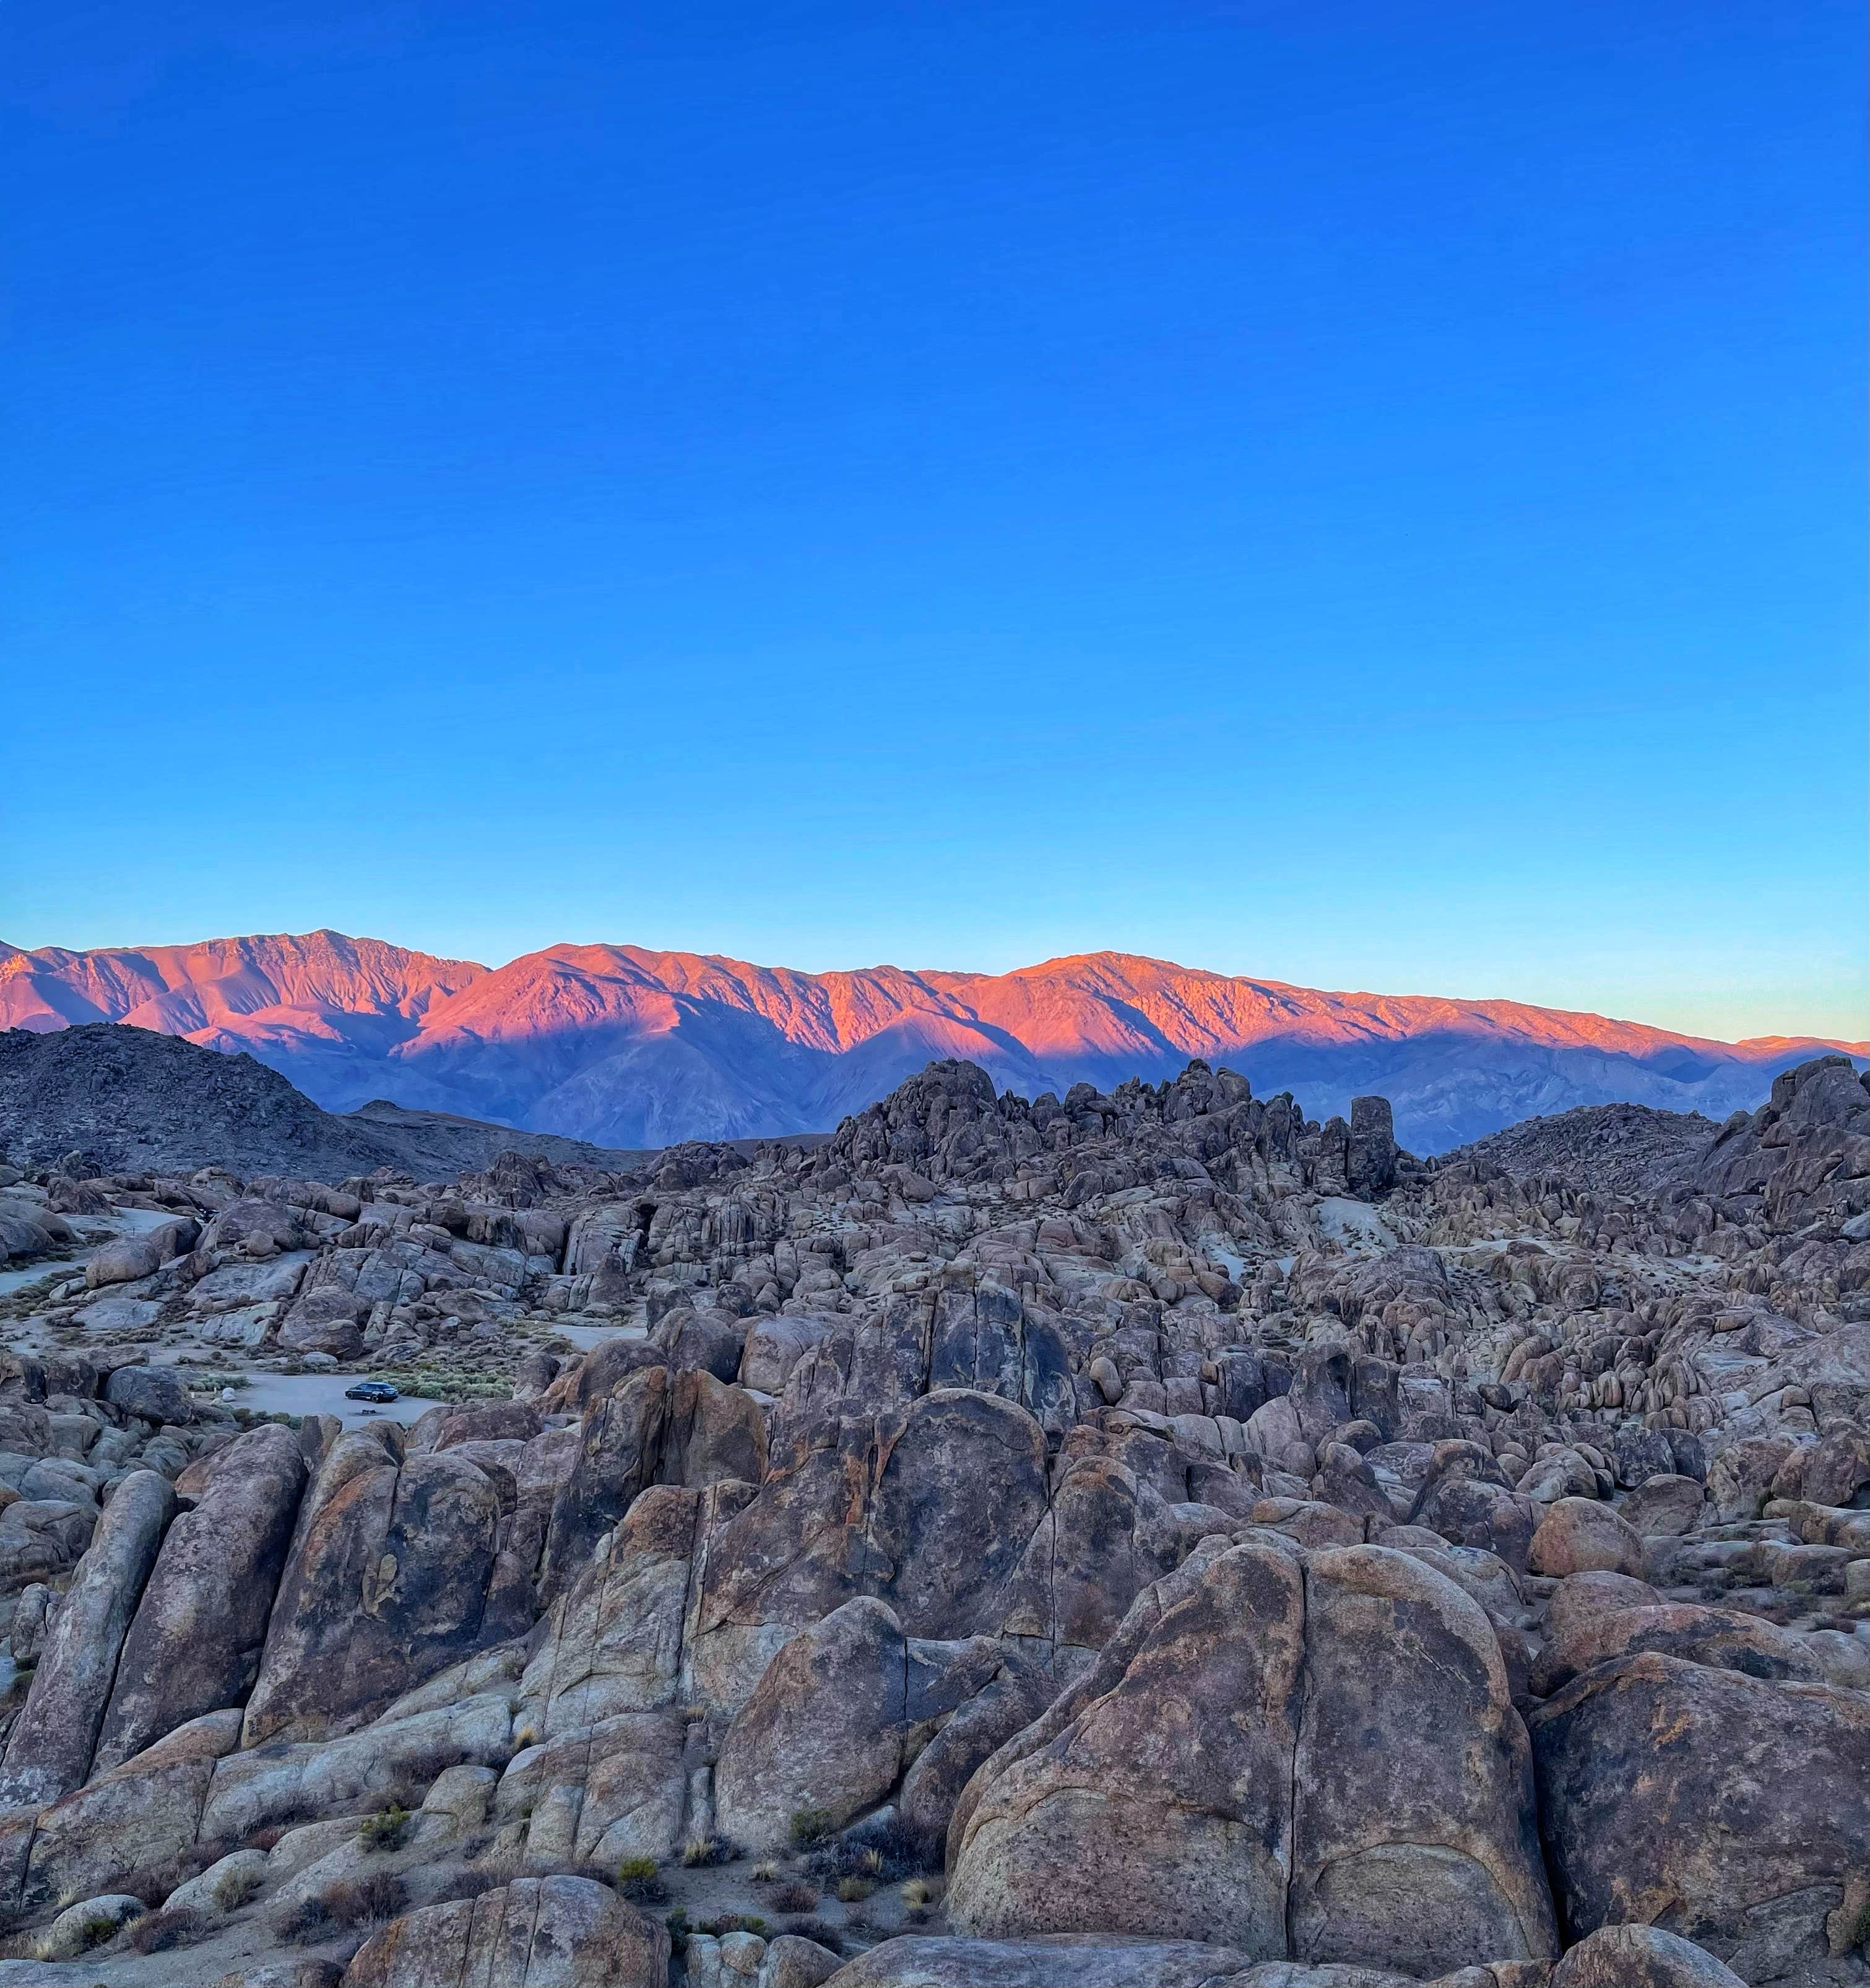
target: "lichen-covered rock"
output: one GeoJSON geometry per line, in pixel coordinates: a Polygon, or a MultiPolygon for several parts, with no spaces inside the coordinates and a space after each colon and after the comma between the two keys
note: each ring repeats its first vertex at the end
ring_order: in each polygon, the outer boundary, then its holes
{"type": "Polygon", "coordinates": [[[1750,1982],[1798,1979],[1823,1959],[1850,1887],[1870,1861],[1870,1699],[1824,1685],[1774,1682],[1652,1652],[1619,1658],[1584,1672],[1531,1716],[1544,1838],[1568,1924],[1580,1934],[1620,1920],[1656,1924],[1704,1946],[1750,1982]]]}

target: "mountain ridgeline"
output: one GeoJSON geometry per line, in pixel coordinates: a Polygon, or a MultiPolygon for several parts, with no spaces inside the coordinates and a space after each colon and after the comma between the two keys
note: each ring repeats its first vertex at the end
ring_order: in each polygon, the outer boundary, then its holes
{"type": "Polygon", "coordinates": [[[878,969],[813,975],[712,956],[607,945],[555,945],[493,969],[326,931],[136,949],[19,951],[0,956],[0,1024],[42,1033],[97,1022],[124,1023],[221,1050],[249,1052],[333,1113],[378,1100],[624,1148],[829,1129],[934,1060],[964,1059],[1028,1099],[1086,1082],[1103,1092],[1132,1076],[1162,1081],[1196,1057],[1239,1070],[1263,1096],[1291,1089],[1321,1116],[1347,1115],[1354,1094],[1387,1095],[1402,1143],[1419,1153],[1441,1152],[1534,1115],[1620,1101],[1720,1120],[1762,1101],[1774,1076],[1820,1050],[1867,1046],[1794,1037],[1720,1043],[1613,1019],[1500,1002],[1323,992],[1109,952],[1062,958],[1001,975],[878,969]]]}

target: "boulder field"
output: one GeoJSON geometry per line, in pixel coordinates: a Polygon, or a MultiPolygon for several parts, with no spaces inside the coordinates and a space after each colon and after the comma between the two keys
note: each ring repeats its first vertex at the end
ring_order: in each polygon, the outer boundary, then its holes
{"type": "Polygon", "coordinates": [[[1381,1098],[1321,1124],[1224,1069],[1025,1101],[969,1063],[935,1063],[818,1144],[673,1147],[622,1173],[512,1154],[452,1182],[0,1168],[0,1214],[69,1256],[75,1222],[144,1210],[62,1284],[13,1303],[0,1371],[0,1621],[13,1668],[0,1706],[0,1983],[218,1983],[218,1988],[1706,1988],[1870,1984],[1870,1095],[1847,1059],[1822,1057],[1782,1076],[1760,1111],[1632,1149],[1627,1112],[1541,1127],[1429,1164],[1399,1150],[1381,1098]],[[302,1371],[391,1371],[464,1332],[490,1350],[475,1388],[403,1423],[244,1413],[228,1349],[302,1371]]]}

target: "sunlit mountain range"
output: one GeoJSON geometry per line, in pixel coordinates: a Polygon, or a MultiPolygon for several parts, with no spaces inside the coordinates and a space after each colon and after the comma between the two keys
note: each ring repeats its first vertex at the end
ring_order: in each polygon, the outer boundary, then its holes
{"type": "Polygon", "coordinates": [[[326,930],[141,948],[0,950],[0,1025],[47,1032],[83,1022],[120,1022],[257,1057],[335,1111],[377,1098],[623,1147],[831,1128],[934,1058],[967,1057],[1023,1095],[1172,1075],[1196,1056],[1241,1070],[1261,1094],[1291,1089],[1311,1116],[1345,1111],[1352,1094],[1379,1090],[1393,1100],[1400,1140],[1420,1153],[1443,1150],[1531,1115],[1622,1099],[1720,1118],[1761,1101],[1775,1073],[1823,1047],[1867,1048],[1799,1036],[1720,1043],[1620,1020],[1504,1002],[1323,992],[1108,952],[1056,959],[999,975],[877,968],[821,975],[630,945],[554,945],[492,969],[326,930]]]}

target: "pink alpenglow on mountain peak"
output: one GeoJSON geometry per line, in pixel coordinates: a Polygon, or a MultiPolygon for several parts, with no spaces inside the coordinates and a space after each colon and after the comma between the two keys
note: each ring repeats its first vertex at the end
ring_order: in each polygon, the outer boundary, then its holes
{"type": "Polygon", "coordinates": [[[1866,1045],[1774,1036],[1729,1044],[1597,1016],[1496,1001],[1322,992],[1111,952],[1059,958],[997,975],[894,967],[812,975],[716,956],[601,945],[551,946],[493,969],[325,931],[137,948],[19,951],[0,958],[0,1024],[45,1032],[85,1022],[116,1021],[257,1057],[332,1110],[378,1097],[625,1147],[828,1128],[936,1058],[966,1058],[1023,1094],[1172,1075],[1193,1057],[1240,1069],[1261,1094],[1290,1088],[1313,1116],[1346,1111],[1352,1094],[1379,1090],[1393,1101],[1399,1137],[1420,1151],[1440,1150],[1531,1115],[1620,1099],[1720,1117],[1760,1102],[1776,1072],[1824,1047],[1865,1054],[1866,1045]]]}

